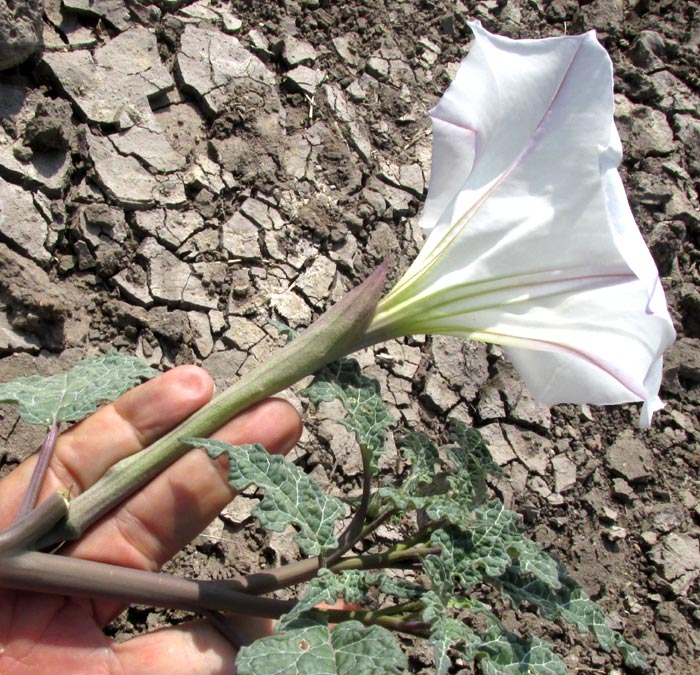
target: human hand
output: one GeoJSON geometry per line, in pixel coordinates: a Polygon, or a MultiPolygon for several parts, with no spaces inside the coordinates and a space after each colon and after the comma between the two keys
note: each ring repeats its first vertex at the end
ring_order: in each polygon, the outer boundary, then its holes
{"type": "MultiPolygon", "coordinates": [[[[208,622],[196,621],[146,634],[118,644],[103,634],[103,628],[125,607],[115,602],[0,589],[0,672],[4,675],[61,671],[77,675],[113,674],[200,675],[229,672],[236,654],[235,647],[208,622]]],[[[195,536],[224,508],[234,495],[226,480],[226,460],[212,462],[203,450],[192,450],[90,529],[79,541],[65,548],[61,554],[155,572],[195,536]]],[[[180,366],[136,388],[59,436],[39,501],[62,489],[77,495],[96,482],[111,465],[151,443],[209,401],[213,393],[213,382],[206,372],[194,366],[180,366]]],[[[213,437],[235,444],[261,443],[272,453],[286,453],[299,439],[302,423],[293,408],[283,400],[271,399],[253,407],[222,427],[213,437]]],[[[0,482],[0,530],[9,526],[20,504],[35,462],[33,456],[0,482]]],[[[252,639],[270,631],[269,621],[246,619],[239,629],[252,639]]]]}

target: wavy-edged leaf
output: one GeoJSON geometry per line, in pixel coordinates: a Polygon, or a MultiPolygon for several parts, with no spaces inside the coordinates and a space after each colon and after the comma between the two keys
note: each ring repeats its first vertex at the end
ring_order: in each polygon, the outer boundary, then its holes
{"type": "Polygon", "coordinates": [[[414,599],[422,595],[425,590],[423,586],[419,584],[406,579],[394,577],[384,574],[379,581],[379,590],[383,593],[403,600],[414,599]]]}
{"type": "Polygon", "coordinates": [[[439,450],[426,434],[407,429],[401,429],[397,438],[397,444],[404,458],[410,466],[409,478],[419,482],[428,482],[431,474],[434,474],[436,466],[442,467],[445,463],[440,456],[439,450]]]}
{"type": "Polygon", "coordinates": [[[317,576],[309,582],[304,593],[292,610],[280,619],[278,627],[284,627],[292,623],[321,603],[332,605],[341,597],[350,604],[358,603],[366,597],[367,591],[370,587],[379,583],[383,574],[381,573],[352,570],[335,573],[327,569],[320,569],[317,576]]]}
{"type": "Polygon", "coordinates": [[[403,430],[397,443],[399,450],[410,467],[408,475],[403,480],[400,487],[403,493],[407,495],[420,496],[426,493],[426,487],[432,484],[438,471],[442,471],[445,463],[440,457],[438,447],[424,434],[415,432],[411,430],[403,430]]]}
{"type": "Polygon", "coordinates": [[[331,629],[322,617],[303,617],[287,627],[282,633],[261,639],[240,650],[236,663],[237,675],[401,675],[408,666],[406,658],[394,634],[378,626],[366,627],[355,621],[344,622],[331,629]]]}
{"type": "Polygon", "coordinates": [[[287,342],[291,342],[298,337],[300,333],[286,324],[271,318],[267,320],[278,332],[279,334],[287,339],[287,342]]]}
{"type": "Polygon", "coordinates": [[[447,527],[433,532],[430,539],[431,546],[440,547],[441,551],[440,555],[427,556],[423,563],[424,568],[431,580],[433,589],[442,597],[450,597],[457,588],[463,592],[482,580],[482,574],[469,556],[472,546],[472,541],[468,534],[454,527],[447,527]]]}
{"type": "Polygon", "coordinates": [[[449,419],[449,429],[451,441],[457,445],[447,446],[444,450],[452,465],[450,474],[447,478],[449,493],[442,499],[437,499],[426,509],[429,516],[434,520],[445,518],[456,525],[463,521],[464,515],[482,504],[488,495],[486,479],[487,475],[500,476],[502,472],[492,459],[486,442],[476,429],[469,428],[463,423],[455,419],[449,419]]]}
{"type": "Polygon", "coordinates": [[[575,625],[581,634],[591,632],[596,638],[603,649],[608,652],[618,648],[626,664],[640,672],[647,672],[650,668],[641,653],[634,647],[625,641],[622,635],[608,626],[605,619],[605,614],[601,607],[591,600],[566,572],[563,565],[558,564],[559,587],[555,587],[533,577],[518,565],[511,566],[497,581],[499,588],[510,597],[516,606],[526,602],[538,606],[546,618],[553,619],[560,617],[575,625]]]}
{"type": "Polygon", "coordinates": [[[453,572],[461,581],[462,588],[467,587],[483,576],[490,577],[501,577],[515,561],[519,561],[522,570],[555,589],[560,586],[557,561],[542,551],[539,545],[526,537],[518,528],[518,517],[516,513],[506,509],[500,501],[493,500],[462,516],[458,525],[439,530],[432,535],[431,544],[443,547],[443,554],[449,552],[453,572]],[[448,547],[446,539],[450,542],[448,547]]]}
{"type": "Polygon", "coordinates": [[[426,435],[406,430],[399,439],[398,446],[400,451],[410,468],[408,475],[401,483],[395,486],[383,486],[379,491],[381,496],[391,501],[394,507],[402,511],[412,509],[424,511],[431,520],[461,518],[465,510],[470,508],[468,496],[472,493],[469,488],[470,478],[468,471],[462,471],[462,467],[451,466],[441,458],[439,449],[426,435]],[[454,489],[457,482],[464,489],[454,489]]]}
{"type": "Polygon", "coordinates": [[[225,453],[229,458],[228,481],[233,488],[239,491],[253,485],[265,489],[265,496],[252,512],[258,518],[262,526],[271,531],[281,532],[291,523],[298,531],[294,539],[307,555],[317,555],[337,545],[334,529],[336,520],[345,516],[346,507],[340,499],[322,492],[316,482],[292,463],[279,456],[270,455],[260,444],[235,446],[217,440],[197,438],[182,438],[183,442],[204,448],[213,460],[225,453]]]}
{"type": "Polygon", "coordinates": [[[494,461],[491,455],[486,441],[477,429],[471,428],[459,420],[452,418],[448,421],[450,438],[455,445],[446,447],[446,453],[457,469],[459,475],[467,474],[476,495],[485,491],[485,480],[488,475],[498,477],[503,474],[502,470],[494,461]]]}
{"type": "Polygon", "coordinates": [[[461,522],[465,514],[483,501],[487,494],[486,475],[501,475],[501,470],[492,460],[486,442],[477,430],[469,428],[458,420],[450,419],[449,424],[451,441],[456,444],[443,448],[450,462],[443,461],[437,447],[427,436],[410,431],[404,432],[398,442],[399,449],[410,467],[408,476],[397,486],[382,486],[379,490],[380,496],[402,512],[411,509],[424,511],[433,520],[447,519],[452,522],[461,522]]]}
{"type": "Polygon", "coordinates": [[[431,625],[430,635],[428,639],[433,648],[436,675],[446,675],[452,663],[450,656],[450,650],[460,644],[462,652],[471,653],[481,642],[479,636],[468,626],[463,622],[453,618],[448,614],[449,606],[444,597],[430,590],[421,598],[425,606],[422,618],[431,625]]]}
{"type": "Polygon", "coordinates": [[[475,654],[480,660],[480,664],[483,675],[567,675],[565,664],[554,652],[548,644],[535,637],[527,640],[494,626],[485,635],[475,654]]]}
{"type": "Polygon", "coordinates": [[[54,421],[58,423],[78,421],[95,412],[100,402],[112,401],[135,385],[156,375],[156,371],[146,365],[137,358],[125,355],[113,350],[103,355],[87,358],[66,372],[46,377],[34,376],[19,378],[11,382],[0,384],[0,403],[18,403],[18,414],[28,423],[50,427],[54,421]]]}
{"type": "Polygon", "coordinates": [[[351,358],[344,358],[331,364],[320,371],[310,385],[301,392],[314,404],[339,400],[348,414],[347,419],[338,420],[354,433],[363,452],[368,457],[372,474],[376,471],[379,459],[384,450],[386,429],[393,424],[394,420],[387,410],[383,401],[378,381],[363,376],[356,360],[351,358]]]}

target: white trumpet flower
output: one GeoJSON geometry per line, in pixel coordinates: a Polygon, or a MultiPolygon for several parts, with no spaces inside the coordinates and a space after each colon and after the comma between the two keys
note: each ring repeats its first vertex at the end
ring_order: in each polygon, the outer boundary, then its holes
{"type": "Polygon", "coordinates": [[[663,405],[658,397],[663,354],[675,337],[656,267],[632,216],[617,168],[621,159],[621,144],[613,119],[613,81],[611,60],[592,32],[573,37],[515,40],[490,34],[477,22],[470,24],[476,38],[455,79],[431,114],[434,134],[431,182],[421,222],[427,238],[419,255],[389,294],[379,303],[364,344],[409,334],[451,334],[503,345],[534,396],[543,403],[611,404],[644,400],[640,425],[648,427],[653,413],[663,405]]]}

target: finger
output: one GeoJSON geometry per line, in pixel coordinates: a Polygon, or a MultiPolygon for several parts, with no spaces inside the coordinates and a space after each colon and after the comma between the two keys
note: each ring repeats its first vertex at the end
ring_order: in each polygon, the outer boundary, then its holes
{"type": "MultiPolygon", "coordinates": [[[[96,525],[80,540],[66,550],[67,554],[86,559],[153,571],[158,569],[211,522],[231,500],[234,494],[227,481],[227,461],[225,457],[213,463],[202,449],[195,449],[184,456],[96,525]]],[[[272,399],[256,405],[236,417],[218,431],[214,437],[232,444],[261,443],[272,453],[285,453],[296,443],[301,433],[301,420],[291,405],[279,399],[272,399]]],[[[95,619],[101,625],[106,624],[123,609],[123,605],[108,601],[94,602],[95,619]]]]}
{"type": "MultiPolygon", "coordinates": [[[[237,655],[237,651],[233,644],[214,628],[210,623],[198,621],[175,627],[163,629],[137,637],[114,646],[114,652],[123,673],[138,673],[147,672],[152,675],[221,675],[234,673],[233,664],[237,655]]],[[[235,625],[246,641],[250,642],[269,633],[271,628],[270,622],[247,617],[235,625]]]]}
{"type": "MultiPolygon", "coordinates": [[[[228,460],[224,456],[214,463],[202,449],[195,449],[181,458],[172,466],[126,502],[76,544],[70,553],[76,556],[143,569],[157,570],[207,526],[236,495],[228,483],[228,460]]],[[[272,454],[285,454],[297,443],[302,431],[301,420],[291,404],[278,399],[270,399],[254,406],[236,417],[214,434],[214,438],[236,445],[260,443],[272,454]]],[[[96,620],[106,624],[122,608],[110,602],[95,604],[96,620]]]]}
{"type": "MultiPolygon", "coordinates": [[[[129,391],[117,400],[71,428],[60,436],[45,479],[40,499],[55,491],[69,489],[74,496],[94,483],[116,462],[150,444],[209,401],[213,393],[213,383],[210,376],[203,369],[192,366],[180,366],[129,391]]],[[[34,456],[25,462],[0,483],[3,510],[0,514],[0,525],[8,525],[18,508],[29,480],[36,460],[34,456]]]]}
{"type": "MultiPolygon", "coordinates": [[[[205,528],[231,500],[235,494],[227,482],[227,458],[212,462],[203,450],[196,449],[185,455],[91,529],[86,535],[67,550],[72,556],[143,569],[156,570],[205,528]]],[[[285,453],[296,443],[301,433],[301,420],[291,404],[279,399],[270,399],[254,406],[236,417],[214,434],[215,438],[237,445],[260,442],[273,454],[285,453]]]]}

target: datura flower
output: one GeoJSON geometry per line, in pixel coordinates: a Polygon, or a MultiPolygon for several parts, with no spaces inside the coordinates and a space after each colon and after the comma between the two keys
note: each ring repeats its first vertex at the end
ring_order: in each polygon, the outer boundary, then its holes
{"type": "Polygon", "coordinates": [[[433,129],[433,157],[429,190],[421,221],[427,239],[417,258],[379,306],[366,334],[366,344],[409,334],[457,335],[502,345],[536,399],[544,403],[613,404],[644,400],[640,425],[648,427],[653,412],[663,406],[658,396],[664,350],[673,343],[674,333],[656,267],[635,223],[617,169],[621,159],[621,143],[613,119],[613,84],[611,60],[592,32],[573,37],[515,40],[490,34],[477,22],[470,24],[476,40],[453,82],[431,113],[433,129]]]}

